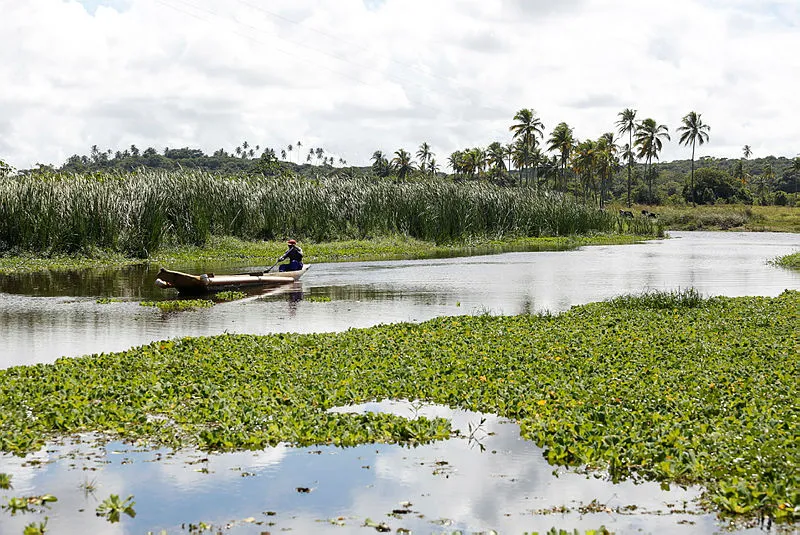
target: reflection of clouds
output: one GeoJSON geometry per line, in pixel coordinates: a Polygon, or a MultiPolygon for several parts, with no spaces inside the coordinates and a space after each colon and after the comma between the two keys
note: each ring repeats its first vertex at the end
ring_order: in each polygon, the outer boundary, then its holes
{"type": "MultiPolygon", "coordinates": [[[[119,533],[179,532],[181,523],[205,521],[220,526],[252,516],[275,526],[238,524],[230,532],[247,535],[291,529],[297,533],[364,533],[364,519],[387,523],[393,531],[401,527],[422,533],[459,530],[475,531],[494,529],[502,532],[547,531],[552,527],[568,529],[596,529],[603,524],[620,534],[641,529],[648,532],[706,533],[715,529],[713,514],[704,516],[590,513],[581,515],[576,508],[596,500],[613,508],[633,504],[646,510],[667,510],[664,501],[680,504],[697,496],[696,490],[663,492],[654,484],[617,484],[560,470],[557,479],[536,446],[520,438],[518,425],[495,416],[399,401],[364,404],[339,410],[391,412],[406,417],[420,416],[449,418],[462,437],[414,448],[375,444],[343,449],[331,447],[293,448],[282,445],[262,451],[216,454],[193,451],[141,451],[117,441],[100,450],[83,443],[84,452],[96,455],[86,461],[63,457],[70,447],[51,447],[38,454],[57,461],[40,468],[22,467],[20,459],[0,458],[0,472],[7,465],[32,494],[52,493],[60,499],[47,512],[52,533],[115,535],[119,533]],[[113,493],[123,498],[133,494],[138,517],[113,525],[94,516],[96,505],[113,493]],[[98,486],[95,496],[85,497],[78,486],[94,479],[98,486]],[[476,427],[486,418],[476,436],[487,450],[467,439],[470,424],[476,427]],[[537,514],[533,512],[563,505],[571,509],[567,514],[537,514]],[[389,516],[405,502],[411,502],[411,514],[389,516]],[[298,485],[314,487],[311,493],[294,492],[298,485]],[[438,519],[451,519],[454,524],[445,526],[432,523],[438,519]],[[344,527],[327,522],[342,516],[344,527]],[[682,518],[698,524],[677,525],[682,518]],[[266,516],[263,511],[276,511],[276,516],[266,516]],[[83,467],[96,467],[97,471],[83,471],[83,467]]],[[[22,532],[23,526],[37,519],[28,514],[9,523],[10,533],[22,532]]],[[[0,525],[5,529],[7,519],[0,514],[0,525]]]]}
{"type": "MultiPolygon", "coordinates": [[[[479,447],[465,438],[409,449],[394,448],[376,457],[374,463],[376,479],[373,487],[355,492],[353,509],[367,514],[388,513],[402,501],[411,501],[414,512],[423,514],[429,521],[442,518],[455,520],[457,528],[476,530],[496,529],[513,532],[530,529],[532,523],[545,531],[559,521],[578,522],[587,529],[612,522],[620,528],[628,529],[634,525],[650,525],[651,517],[622,516],[603,513],[584,515],[574,512],[537,520],[530,513],[563,505],[573,509],[596,500],[611,507],[635,505],[646,510],[666,510],[665,502],[680,504],[698,497],[697,490],[673,490],[665,493],[654,483],[636,485],[630,482],[615,485],[603,479],[562,471],[557,479],[552,474],[555,468],[547,463],[538,447],[520,438],[518,425],[500,420],[496,416],[428,406],[418,411],[420,415],[450,418],[462,434],[468,434],[468,424],[477,425],[483,417],[487,419],[480,429],[486,433],[475,433],[487,451],[481,452],[479,447]]],[[[352,409],[382,411],[409,417],[411,410],[408,403],[386,402],[360,405],[352,409]]],[[[397,521],[389,518],[391,527],[406,526],[409,520],[397,521]]],[[[659,520],[666,526],[674,526],[677,518],[659,520]]],[[[571,528],[574,524],[561,524],[571,528]]]]}
{"type": "Polygon", "coordinates": [[[200,452],[181,454],[170,460],[152,463],[157,467],[159,474],[153,476],[161,479],[165,479],[168,484],[173,485],[180,491],[195,491],[206,488],[214,488],[228,481],[241,479],[243,470],[250,473],[258,473],[267,468],[279,465],[285,456],[289,447],[282,444],[259,451],[213,454],[208,454],[200,452]],[[201,469],[207,469],[209,473],[202,473],[201,469]],[[209,461],[200,462],[203,458],[209,461]]]}

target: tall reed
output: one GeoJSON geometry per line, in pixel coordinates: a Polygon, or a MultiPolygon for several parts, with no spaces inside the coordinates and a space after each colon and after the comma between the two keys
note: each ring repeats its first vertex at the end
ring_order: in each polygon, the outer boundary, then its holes
{"type": "MultiPolygon", "coordinates": [[[[221,176],[198,170],[172,172],[151,170],[122,174],[52,174],[9,177],[0,184],[0,251],[16,250],[72,252],[96,246],[144,257],[165,244],[203,244],[212,235],[229,235],[248,240],[293,237],[320,241],[402,234],[427,241],[446,242],[481,237],[565,235],[615,231],[619,223],[616,216],[552,194],[539,194],[527,188],[503,188],[482,183],[458,184],[443,180],[403,183],[386,180],[348,179],[255,178],[244,176],[221,176]]],[[[645,234],[654,232],[652,226],[632,229],[645,234]]]]}

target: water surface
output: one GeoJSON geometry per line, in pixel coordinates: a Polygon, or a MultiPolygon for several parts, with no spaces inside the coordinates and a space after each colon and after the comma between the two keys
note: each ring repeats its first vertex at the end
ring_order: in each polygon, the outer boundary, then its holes
{"type": "MultiPolygon", "coordinates": [[[[122,350],[160,339],[225,333],[326,332],[404,321],[423,321],[437,316],[484,313],[505,314],[566,310],[571,306],[650,289],[665,290],[693,287],[706,295],[777,295],[785,289],[800,289],[800,273],[768,264],[768,260],[800,250],[799,234],[767,233],[671,232],[671,238],[634,245],[583,247],[574,251],[522,252],[443,259],[314,264],[300,282],[267,294],[191,312],[168,314],[138,304],[140,300],[176,298],[176,291],[154,288],[157,266],[67,273],[0,276],[0,367],[53,361],[60,357],[122,350]],[[98,297],[123,299],[109,304],[97,304],[98,297]],[[309,296],[330,297],[330,302],[312,301],[309,296]]],[[[220,273],[264,269],[268,266],[207,266],[193,269],[220,273]]]]}

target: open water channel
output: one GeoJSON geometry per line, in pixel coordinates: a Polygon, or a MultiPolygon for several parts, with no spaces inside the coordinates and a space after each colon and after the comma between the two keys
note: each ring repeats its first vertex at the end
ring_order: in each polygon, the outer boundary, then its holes
{"type": "MultiPolygon", "coordinates": [[[[697,508],[698,488],[661,490],[656,483],[617,483],[548,466],[536,446],[519,438],[517,424],[484,415],[399,401],[385,401],[347,410],[388,410],[412,417],[416,414],[449,417],[464,436],[414,449],[375,444],[346,449],[277,447],[258,452],[217,455],[136,449],[120,442],[97,448],[85,436],[83,443],[54,444],[25,459],[0,456],[0,473],[11,473],[14,490],[0,490],[0,505],[11,496],[54,494],[59,500],[40,512],[14,515],[0,509],[0,534],[21,533],[27,524],[47,518],[51,534],[198,533],[200,521],[223,533],[366,533],[385,530],[419,533],[485,532],[516,533],[562,529],[596,529],[603,525],[615,533],[707,533],[724,530],[725,523],[697,508]],[[136,515],[112,524],[94,514],[98,503],[111,494],[134,495],[136,515]]],[[[624,246],[596,246],[567,251],[509,253],[444,259],[317,264],[293,287],[195,311],[167,314],[137,304],[142,300],[175,298],[172,293],[152,286],[158,266],[80,273],[0,276],[0,367],[52,362],[59,357],[121,350],[160,339],[225,333],[324,332],[403,321],[421,321],[442,315],[553,312],[622,294],[693,287],[705,295],[777,295],[785,289],[800,289],[800,273],[775,267],[768,260],[800,250],[799,234],[672,232],[669,239],[624,246]],[[122,299],[108,304],[97,303],[103,297],[122,299]]],[[[268,267],[267,258],[265,266],[241,265],[168,266],[177,269],[220,273],[268,267]]],[[[737,532],[759,532],[757,526],[737,532]]]]}

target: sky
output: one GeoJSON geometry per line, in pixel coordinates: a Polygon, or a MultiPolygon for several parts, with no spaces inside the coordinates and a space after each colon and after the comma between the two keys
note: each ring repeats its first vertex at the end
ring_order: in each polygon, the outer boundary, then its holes
{"type": "Polygon", "coordinates": [[[545,140],[559,122],[569,123],[578,139],[594,138],[614,129],[619,112],[628,107],[668,127],[672,137],[661,152],[661,161],[688,158],[692,150],[677,143],[681,117],[695,110],[711,128],[709,143],[698,148],[697,156],[739,158],[746,143],[755,156],[796,156],[800,147],[800,0],[382,0],[0,0],[0,159],[19,169],[40,163],[60,165],[72,154],[88,154],[92,144],[104,149],[191,147],[210,153],[222,147],[231,152],[243,142],[280,151],[301,141],[303,152],[318,147],[352,165],[367,165],[375,149],[391,154],[401,148],[415,154],[422,142],[428,142],[443,169],[452,151],[511,140],[509,128],[518,109],[533,108],[545,127],[545,140]]]}

